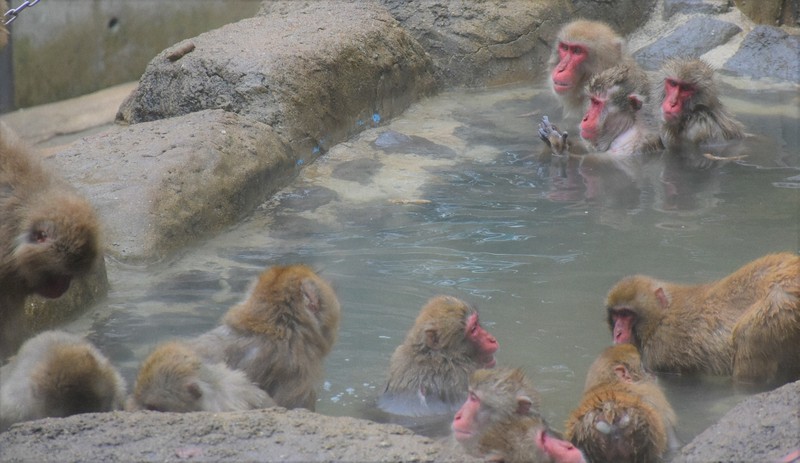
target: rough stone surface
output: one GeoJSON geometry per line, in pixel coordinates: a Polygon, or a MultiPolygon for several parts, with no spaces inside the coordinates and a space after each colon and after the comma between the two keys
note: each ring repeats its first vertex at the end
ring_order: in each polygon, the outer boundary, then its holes
{"type": "Polygon", "coordinates": [[[645,21],[651,12],[655,0],[641,1],[604,2],[588,0],[569,2],[551,0],[534,2],[522,0],[476,2],[471,0],[438,1],[420,0],[381,0],[391,13],[419,42],[431,56],[436,66],[437,78],[442,85],[453,86],[492,85],[538,77],[544,73],[551,50],[551,42],[561,25],[573,17],[583,17],[607,21],[624,35],[645,21]],[[617,11],[626,11],[624,16],[617,11]]]}
{"type": "Polygon", "coordinates": [[[398,425],[386,425],[353,418],[333,418],[306,411],[275,408],[247,412],[179,414],[151,412],[90,414],[18,424],[0,436],[0,462],[56,462],[63,463],[83,461],[126,462],[211,461],[222,462],[265,461],[458,461],[471,462],[476,460],[463,455],[455,445],[416,435],[398,425]]]}
{"type": "Polygon", "coordinates": [[[657,41],[652,44],[637,51],[633,56],[643,68],[650,70],[660,69],[665,60],[674,57],[698,57],[710,50],[725,43],[732,37],[741,31],[740,27],[734,24],[705,16],[699,16],[691,19],[664,38],[657,41]]]}
{"type": "Polygon", "coordinates": [[[700,434],[690,443],[685,446],[673,462],[678,463],[709,462],[777,462],[794,450],[800,450],[800,380],[769,392],[756,395],[748,398],[728,412],[721,420],[700,434]]]}
{"type": "Polygon", "coordinates": [[[677,13],[690,14],[700,13],[698,14],[719,14],[728,12],[730,8],[728,1],[724,0],[664,0],[664,6],[662,14],[662,19],[667,20],[677,13]]]}
{"type": "Polygon", "coordinates": [[[267,13],[231,24],[180,43],[156,56],[147,67],[137,91],[121,106],[119,118],[130,123],[151,121],[207,109],[224,109],[271,126],[289,140],[295,150],[325,149],[359,131],[374,118],[387,118],[399,114],[412,102],[434,91],[432,63],[417,42],[377,3],[368,2],[303,2],[296,8],[267,13]],[[191,43],[195,49],[172,61],[167,58],[191,43]]]}
{"type": "Polygon", "coordinates": [[[82,185],[82,192],[91,199],[103,220],[108,253],[118,259],[133,262],[158,260],[187,245],[233,224],[263,201],[265,197],[290,181],[297,166],[288,146],[269,126],[220,110],[208,110],[170,119],[115,128],[105,133],[84,139],[53,157],[51,161],[62,168],[69,182],[82,185]]]}
{"type": "Polygon", "coordinates": [[[758,78],[772,78],[796,82],[800,83],[800,35],[791,35],[779,28],[768,26],[756,26],[746,37],[738,51],[723,65],[723,70],[736,74],[758,78]]]}
{"type": "Polygon", "coordinates": [[[789,25],[796,26],[800,25],[800,5],[797,0],[734,0],[735,5],[745,14],[756,23],[768,25],[789,25]]]}

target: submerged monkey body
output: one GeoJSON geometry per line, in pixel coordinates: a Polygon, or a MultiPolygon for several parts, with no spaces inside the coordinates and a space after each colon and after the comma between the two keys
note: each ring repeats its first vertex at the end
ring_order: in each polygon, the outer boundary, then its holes
{"type": "Polygon", "coordinates": [[[767,255],[750,263],[730,275],[714,282],[700,285],[683,285],[665,282],[639,275],[623,279],[610,291],[607,301],[610,325],[615,342],[631,342],[639,348],[646,365],[656,371],[680,373],[705,373],[717,375],[733,375],[736,379],[747,382],[767,382],[800,379],[800,257],[789,253],[767,255]]]}

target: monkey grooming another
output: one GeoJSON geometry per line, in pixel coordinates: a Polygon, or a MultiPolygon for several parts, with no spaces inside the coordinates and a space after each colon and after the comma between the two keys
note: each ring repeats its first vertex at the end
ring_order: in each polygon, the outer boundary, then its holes
{"type": "Polygon", "coordinates": [[[388,383],[378,401],[379,408],[391,414],[407,416],[443,415],[454,413],[467,397],[469,375],[478,368],[492,368],[495,364],[494,354],[498,348],[497,340],[480,325],[477,310],[460,299],[449,296],[435,296],[425,304],[402,344],[396,348],[391,358],[388,383]]]}
{"type": "Polygon", "coordinates": [[[677,450],[679,444],[674,429],[677,419],[675,413],[658,385],[645,371],[639,354],[634,346],[625,344],[608,347],[593,363],[587,375],[582,402],[570,415],[565,425],[565,437],[584,451],[591,462],[638,462],[645,463],[662,461],[669,450],[677,450]]]}
{"type": "Polygon", "coordinates": [[[123,409],[126,392],[124,380],[103,354],[87,341],[78,336],[60,331],[45,331],[25,342],[15,357],[6,365],[0,368],[0,430],[4,430],[14,423],[48,417],[64,417],[81,413],[102,412],[123,409]]]}
{"type": "Polygon", "coordinates": [[[217,412],[246,410],[270,407],[275,405],[274,401],[262,390],[247,378],[243,372],[232,370],[223,363],[214,364],[205,362],[186,344],[178,342],[170,342],[161,345],[154,350],[142,364],[135,384],[134,391],[126,408],[130,410],[150,410],[166,412],[182,412],[205,411],[217,412]]]}
{"type": "Polygon", "coordinates": [[[775,386],[800,379],[800,261],[800,257],[790,252],[767,255],[745,265],[730,275],[715,282],[697,285],[679,285],[640,275],[624,278],[609,291],[606,302],[609,326],[615,343],[631,343],[637,347],[646,366],[655,371],[687,374],[702,373],[717,375],[732,375],[736,382],[775,386]]]}
{"type": "Polygon", "coordinates": [[[274,266],[261,273],[245,301],[231,308],[223,318],[222,325],[187,343],[201,358],[211,363],[224,362],[229,368],[242,371],[280,406],[288,408],[302,407],[313,411],[316,403],[316,388],[323,380],[323,361],[337,339],[341,309],[333,289],[308,266],[296,264],[284,266],[274,266]]]}
{"type": "Polygon", "coordinates": [[[492,461],[501,461],[507,463],[523,462],[544,463],[552,462],[569,463],[579,463],[585,461],[581,452],[571,444],[549,434],[546,424],[541,416],[538,392],[520,369],[498,368],[477,370],[471,375],[467,399],[455,415],[452,422],[453,435],[468,454],[492,461]]]}
{"type": "Polygon", "coordinates": [[[68,185],[45,169],[40,160],[17,142],[10,139],[10,134],[0,127],[0,336],[0,357],[11,355],[22,341],[18,323],[23,314],[25,298],[33,293],[49,298],[58,298],[67,291],[73,278],[89,272],[101,254],[98,221],[92,206],[68,185]]]}

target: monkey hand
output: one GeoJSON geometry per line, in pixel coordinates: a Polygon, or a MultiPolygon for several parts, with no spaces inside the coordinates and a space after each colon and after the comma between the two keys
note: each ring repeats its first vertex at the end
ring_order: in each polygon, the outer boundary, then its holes
{"type": "Polygon", "coordinates": [[[560,133],[555,125],[551,124],[547,116],[543,116],[542,121],[539,125],[538,133],[540,138],[551,148],[552,153],[556,156],[563,156],[569,147],[567,131],[560,133]]]}

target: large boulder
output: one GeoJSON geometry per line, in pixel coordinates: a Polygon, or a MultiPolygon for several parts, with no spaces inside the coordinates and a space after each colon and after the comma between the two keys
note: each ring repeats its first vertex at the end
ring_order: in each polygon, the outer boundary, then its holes
{"type": "Polygon", "coordinates": [[[179,249],[231,226],[253,210],[271,194],[294,178],[297,161],[288,145],[270,126],[223,110],[208,110],[177,117],[125,127],[116,127],[105,133],[84,139],[51,158],[71,183],[82,185],[81,189],[93,202],[103,220],[108,253],[117,259],[132,262],[154,261],[169,255],[179,249]]]}
{"type": "Polygon", "coordinates": [[[723,70],[734,74],[756,78],[770,78],[800,83],[800,35],[792,35],[779,28],[770,26],[757,26],[752,29],[745,38],[739,49],[723,66],[723,70]]]}
{"type": "Polygon", "coordinates": [[[666,59],[677,57],[699,57],[710,50],[725,43],[742,30],[738,25],[704,15],[700,15],[693,18],[680,26],[667,36],[635,52],[633,56],[642,67],[648,70],[659,70],[666,59]]]}
{"type": "Polygon", "coordinates": [[[716,423],[696,437],[681,450],[680,454],[672,461],[676,463],[711,462],[766,462],[789,461],[782,458],[793,452],[798,450],[800,427],[800,380],[783,386],[775,390],[749,397],[731,410],[716,423]]]}
{"type": "Polygon", "coordinates": [[[62,418],[54,418],[19,424],[0,435],[0,462],[45,462],[112,461],[149,462],[192,461],[239,462],[246,461],[408,461],[425,462],[444,461],[477,462],[451,446],[417,435],[400,426],[379,424],[365,420],[345,417],[329,417],[302,410],[272,409],[244,412],[179,414],[152,412],[88,414],[62,418]]]}
{"type": "Polygon", "coordinates": [[[358,2],[305,2],[294,8],[267,13],[231,24],[180,43],[156,56],[148,66],[136,91],[120,108],[119,119],[132,124],[151,121],[208,109],[223,109],[271,126],[298,151],[323,150],[357,132],[375,121],[400,114],[410,103],[435,91],[432,63],[418,43],[379,5],[372,1],[358,2]]]}

